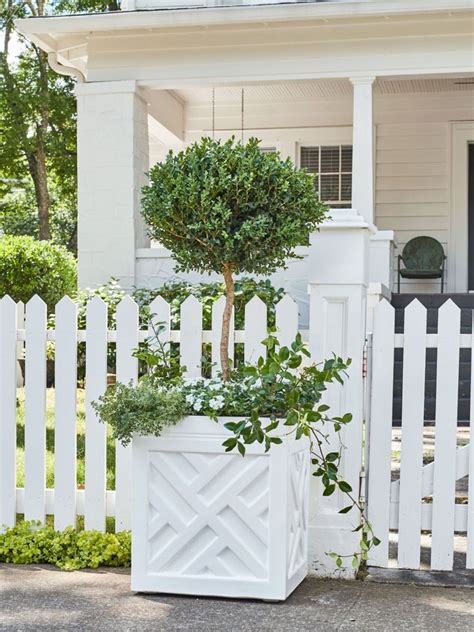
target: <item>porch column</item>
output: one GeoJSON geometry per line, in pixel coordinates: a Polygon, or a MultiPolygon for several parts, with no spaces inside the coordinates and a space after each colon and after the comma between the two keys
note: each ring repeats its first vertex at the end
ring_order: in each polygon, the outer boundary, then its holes
{"type": "Polygon", "coordinates": [[[360,78],[350,78],[353,85],[353,158],[352,181],[352,205],[369,224],[374,224],[375,219],[374,206],[374,131],[373,108],[373,84],[376,77],[364,77],[360,78]]]}
{"type": "Polygon", "coordinates": [[[145,173],[149,170],[147,104],[137,88],[135,81],[104,82],[78,84],[76,91],[78,111],[78,265],[79,287],[92,287],[106,282],[112,277],[118,278],[122,287],[129,289],[135,284],[135,270],[136,248],[149,246],[145,228],[140,213],[141,188],[146,182],[145,173]]]}
{"type": "MultiPolygon", "coordinates": [[[[351,358],[352,362],[343,386],[336,383],[330,385],[322,398],[330,407],[329,415],[339,416],[349,412],[353,415],[352,421],[341,430],[341,438],[344,446],[341,467],[342,476],[352,486],[354,496],[358,497],[363,448],[362,439],[364,390],[363,367],[363,353],[366,335],[366,312],[370,226],[357,211],[340,209],[332,211],[331,219],[322,225],[320,231],[312,236],[309,257],[310,331],[310,346],[313,360],[318,363],[330,358],[335,354],[345,359],[351,358]]],[[[359,513],[355,509],[347,514],[339,514],[340,509],[351,504],[342,492],[338,492],[329,497],[322,496],[322,486],[320,480],[313,477],[310,505],[310,534],[309,551],[311,572],[328,577],[336,570],[334,560],[326,554],[332,551],[342,555],[351,555],[359,550],[359,534],[351,532],[359,523],[359,513]]],[[[324,448],[328,451],[340,449],[339,438],[326,429],[332,437],[330,444],[324,448]]],[[[354,576],[350,558],[344,558],[343,572],[349,577],[354,576]]]]}

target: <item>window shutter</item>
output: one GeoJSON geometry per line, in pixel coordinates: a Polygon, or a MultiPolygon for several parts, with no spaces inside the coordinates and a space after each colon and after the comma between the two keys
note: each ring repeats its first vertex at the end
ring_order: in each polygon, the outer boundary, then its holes
{"type": "Polygon", "coordinates": [[[300,167],[312,174],[317,174],[315,181],[315,188],[319,191],[321,199],[334,208],[351,207],[352,189],[352,145],[331,145],[329,146],[321,146],[301,147],[300,154],[300,167]]]}
{"type": "Polygon", "coordinates": [[[310,173],[319,173],[319,147],[302,147],[301,149],[300,164],[301,168],[306,169],[310,173]]]}

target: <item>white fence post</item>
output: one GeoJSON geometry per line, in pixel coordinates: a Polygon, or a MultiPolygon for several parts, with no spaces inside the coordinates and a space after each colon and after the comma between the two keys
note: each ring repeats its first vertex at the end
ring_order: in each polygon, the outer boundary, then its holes
{"type": "MultiPolygon", "coordinates": [[[[351,358],[352,362],[344,386],[333,384],[326,393],[324,399],[330,406],[332,416],[352,412],[353,420],[343,431],[342,441],[345,447],[341,467],[342,474],[358,497],[362,455],[363,401],[363,353],[366,334],[366,306],[368,271],[368,254],[369,226],[355,210],[341,210],[333,210],[331,220],[322,225],[320,233],[312,235],[309,259],[310,326],[310,344],[313,361],[319,362],[335,353],[343,358],[351,358]]],[[[327,556],[327,552],[334,551],[342,555],[350,555],[359,550],[359,534],[351,531],[358,525],[360,517],[355,510],[343,515],[338,513],[341,508],[350,504],[342,493],[337,493],[330,497],[322,497],[320,480],[313,479],[313,484],[310,511],[310,562],[312,570],[321,575],[331,574],[336,568],[333,559],[327,556]]],[[[344,562],[344,571],[349,577],[354,575],[350,565],[351,561],[348,557],[344,562]]],[[[338,442],[333,446],[339,448],[338,442]]]]}
{"type": "Polygon", "coordinates": [[[17,348],[16,341],[17,324],[16,319],[16,306],[13,300],[8,296],[4,296],[0,301],[0,534],[4,527],[14,527],[16,516],[16,352],[17,348]]]}
{"type": "Polygon", "coordinates": [[[369,283],[367,294],[367,320],[366,329],[368,333],[373,333],[374,329],[374,311],[378,304],[384,299],[390,302],[392,297],[392,292],[383,283],[369,283]]]}

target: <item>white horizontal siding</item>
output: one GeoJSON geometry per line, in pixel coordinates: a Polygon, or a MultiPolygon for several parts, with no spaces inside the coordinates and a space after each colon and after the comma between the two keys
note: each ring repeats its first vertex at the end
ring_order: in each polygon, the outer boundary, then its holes
{"type": "MultiPolygon", "coordinates": [[[[398,245],[397,255],[402,251],[405,244],[411,239],[422,234],[433,237],[442,243],[446,253],[449,240],[450,221],[449,190],[449,116],[435,124],[422,120],[426,110],[420,108],[420,103],[413,99],[411,108],[406,113],[407,119],[418,119],[402,124],[381,123],[377,127],[376,178],[376,223],[379,228],[394,230],[398,245]]],[[[403,280],[402,291],[439,291],[440,280],[429,281],[403,280]]],[[[455,112],[458,99],[454,98],[452,104],[455,112]]],[[[445,98],[438,107],[445,106],[445,98]]],[[[421,105],[425,105],[426,101],[423,97],[421,105]]],[[[387,109],[393,110],[393,106],[387,105],[387,109]]]]}

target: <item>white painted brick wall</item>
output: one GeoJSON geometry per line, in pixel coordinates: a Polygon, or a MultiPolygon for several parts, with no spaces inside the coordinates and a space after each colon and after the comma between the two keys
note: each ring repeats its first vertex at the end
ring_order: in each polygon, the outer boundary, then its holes
{"type": "Polygon", "coordinates": [[[79,250],[79,287],[93,286],[106,282],[113,276],[118,278],[123,287],[129,288],[135,284],[135,248],[149,246],[140,214],[140,191],[145,181],[149,163],[148,152],[147,104],[142,100],[133,81],[97,83],[79,85],[76,90],[78,105],[78,194],[79,216],[78,238],[79,250]]]}

